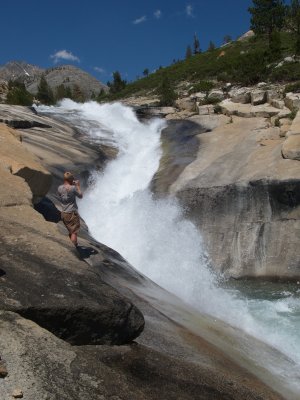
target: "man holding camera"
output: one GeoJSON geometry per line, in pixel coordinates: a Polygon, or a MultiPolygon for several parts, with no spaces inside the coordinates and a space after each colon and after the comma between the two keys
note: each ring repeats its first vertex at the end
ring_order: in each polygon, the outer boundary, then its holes
{"type": "Polygon", "coordinates": [[[77,236],[78,232],[80,228],[80,217],[78,213],[78,207],[76,201],[76,197],[81,198],[83,197],[80,187],[79,181],[75,180],[73,174],[70,172],[64,172],[64,183],[58,187],[58,195],[60,199],[61,203],[61,217],[65,226],[68,230],[70,239],[75,246],[78,247],[77,236]]]}

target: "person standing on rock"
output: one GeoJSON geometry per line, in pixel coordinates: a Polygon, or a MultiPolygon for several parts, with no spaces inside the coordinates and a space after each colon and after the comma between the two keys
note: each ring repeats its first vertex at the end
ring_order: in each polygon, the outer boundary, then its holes
{"type": "Polygon", "coordinates": [[[78,247],[77,235],[80,228],[80,217],[78,213],[78,207],[76,201],[76,197],[81,198],[83,197],[80,187],[80,181],[76,180],[71,172],[64,172],[64,183],[58,187],[58,194],[61,204],[61,217],[64,224],[68,230],[70,239],[75,246],[78,247]]]}

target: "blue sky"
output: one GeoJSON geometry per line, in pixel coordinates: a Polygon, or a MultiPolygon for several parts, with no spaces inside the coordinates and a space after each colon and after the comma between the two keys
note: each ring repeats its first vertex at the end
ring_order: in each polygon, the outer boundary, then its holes
{"type": "Polygon", "coordinates": [[[152,71],[161,66],[169,65],[173,59],[184,58],[187,45],[193,43],[193,36],[196,31],[200,41],[201,48],[205,51],[211,39],[217,46],[222,43],[224,35],[228,34],[235,38],[249,29],[250,19],[247,10],[252,0],[196,0],[192,1],[172,0],[98,0],[59,0],[17,0],[4,2],[1,6],[1,27],[2,35],[0,65],[12,60],[22,60],[44,67],[48,67],[61,64],[74,64],[94,75],[103,82],[110,80],[113,71],[119,70],[125,79],[133,80],[147,68],[152,71]]]}

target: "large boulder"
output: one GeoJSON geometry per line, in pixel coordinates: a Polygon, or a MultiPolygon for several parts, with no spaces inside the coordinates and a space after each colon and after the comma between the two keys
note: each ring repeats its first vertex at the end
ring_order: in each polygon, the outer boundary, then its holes
{"type": "Polygon", "coordinates": [[[1,161],[1,165],[4,169],[9,171],[14,175],[18,176],[24,179],[29,186],[33,195],[34,201],[36,201],[46,195],[51,185],[51,175],[38,161],[22,144],[19,140],[15,132],[4,124],[0,124],[0,135],[1,145],[0,149],[1,161]]]}
{"type": "Polygon", "coordinates": [[[282,146],[282,154],[284,158],[289,159],[296,160],[300,160],[300,112],[299,110],[289,129],[286,135],[286,137],[287,137],[282,146]]]}
{"type": "Polygon", "coordinates": [[[67,235],[61,235],[54,224],[45,221],[43,217],[30,206],[22,206],[0,207],[0,235],[1,253],[0,260],[1,268],[5,273],[1,281],[1,288],[0,309],[14,311],[25,317],[34,321],[54,334],[70,343],[78,345],[104,343],[118,344],[130,342],[142,332],[144,325],[144,320],[140,311],[129,301],[103,282],[100,277],[95,271],[87,269],[84,262],[80,262],[71,249],[67,235]]]}
{"type": "Polygon", "coordinates": [[[274,107],[279,109],[283,109],[285,108],[285,104],[283,100],[277,99],[272,99],[270,102],[270,104],[274,107]]]}
{"type": "MultiPolygon", "coordinates": [[[[215,350],[211,345],[173,324],[162,315],[161,324],[156,330],[150,333],[149,337],[156,338],[155,347],[160,346],[159,336],[169,329],[169,336],[164,338],[163,348],[154,349],[149,346],[135,343],[131,345],[115,346],[72,346],[31,321],[15,313],[0,311],[0,344],[2,361],[8,374],[5,379],[1,379],[0,396],[3,400],[13,399],[12,393],[22,392],[25,399],[73,400],[77,399],[100,400],[154,400],[158,399],[209,400],[238,400],[242,399],[253,400],[261,399],[282,400],[282,397],[243,369],[238,367],[220,351],[215,350]],[[183,344],[186,339],[188,345],[183,344]]],[[[154,308],[150,320],[156,317],[154,308]]]]}
{"type": "Polygon", "coordinates": [[[251,92],[251,104],[255,106],[257,105],[264,104],[266,101],[266,91],[257,89],[252,91],[251,92]]]}
{"type": "Polygon", "coordinates": [[[213,105],[201,105],[201,103],[199,104],[197,104],[198,112],[199,115],[213,115],[215,113],[215,109],[213,105]]]}
{"type": "Polygon", "coordinates": [[[9,169],[5,167],[3,169],[3,165],[0,159],[0,172],[1,188],[0,203],[0,207],[6,207],[18,205],[31,205],[32,199],[32,193],[29,187],[26,183],[22,178],[16,176],[12,176],[12,175],[9,169]]]}
{"type": "Polygon", "coordinates": [[[293,135],[300,135],[300,111],[298,111],[295,118],[294,118],[290,124],[290,130],[289,128],[288,136],[293,135]]]}
{"type": "Polygon", "coordinates": [[[282,146],[282,154],[284,158],[294,160],[300,160],[300,135],[291,135],[286,139],[282,146]]]}
{"type": "Polygon", "coordinates": [[[193,94],[189,97],[193,100],[197,102],[200,102],[206,99],[207,95],[207,93],[202,92],[198,92],[193,94]]]}
{"type": "Polygon", "coordinates": [[[256,106],[249,104],[241,104],[233,102],[227,99],[220,103],[220,106],[223,113],[229,116],[234,115],[246,118],[257,117],[272,118],[270,117],[277,116],[284,117],[289,114],[289,110],[283,109],[285,110],[280,110],[267,104],[260,105],[256,106]]]}
{"type": "Polygon", "coordinates": [[[225,97],[224,92],[221,90],[212,90],[208,95],[208,99],[210,100],[219,101],[223,100],[225,97]]]}
{"type": "Polygon", "coordinates": [[[284,100],[286,107],[290,109],[291,110],[299,110],[300,108],[300,94],[294,93],[287,93],[285,98],[284,100]]]}
{"type": "Polygon", "coordinates": [[[280,94],[279,90],[272,88],[266,90],[266,94],[267,102],[271,104],[272,100],[278,100],[282,99],[282,95],[280,94]]]}
{"type": "Polygon", "coordinates": [[[228,95],[232,102],[246,104],[251,102],[251,89],[244,87],[240,88],[233,88],[228,94],[228,95]]]}
{"type": "Polygon", "coordinates": [[[196,103],[194,99],[188,98],[181,98],[183,99],[178,99],[176,102],[176,106],[181,110],[186,110],[191,112],[195,112],[196,110],[196,103]]]}

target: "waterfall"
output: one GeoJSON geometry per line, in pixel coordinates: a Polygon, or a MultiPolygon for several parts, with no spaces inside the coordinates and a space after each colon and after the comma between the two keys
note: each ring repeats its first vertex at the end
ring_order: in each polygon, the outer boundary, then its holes
{"type": "MultiPolygon", "coordinates": [[[[160,142],[160,132],[167,125],[163,120],[157,119],[142,123],[137,118],[132,109],[117,103],[100,105],[94,102],[77,104],[69,100],[63,100],[58,107],[39,107],[40,111],[60,115],[96,140],[102,139],[118,147],[119,153],[115,160],[110,161],[103,172],[93,172],[90,186],[79,205],[80,213],[86,222],[92,235],[99,241],[116,250],[138,270],[164,288],[172,292],[200,311],[220,319],[275,347],[292,359],[295,363],[294,375],[299,379],[300,369],[300,307],[299,292],[287,292],[276,298],[269,296],[262,298],[248,298],[238,290],[225,288],[220,285],[217,277],[210,269],[200,233],[194,224],[185,217],[184,211],[174,198],[155,199],[149,189],[149,185],[154,174],[158,168],[161,155],[160,142]]],[[[286,371],[287,379],[292,377],[291,371],[286,371]]],[[[276,364],[270,367],[276,370],[276,364]]]]}

